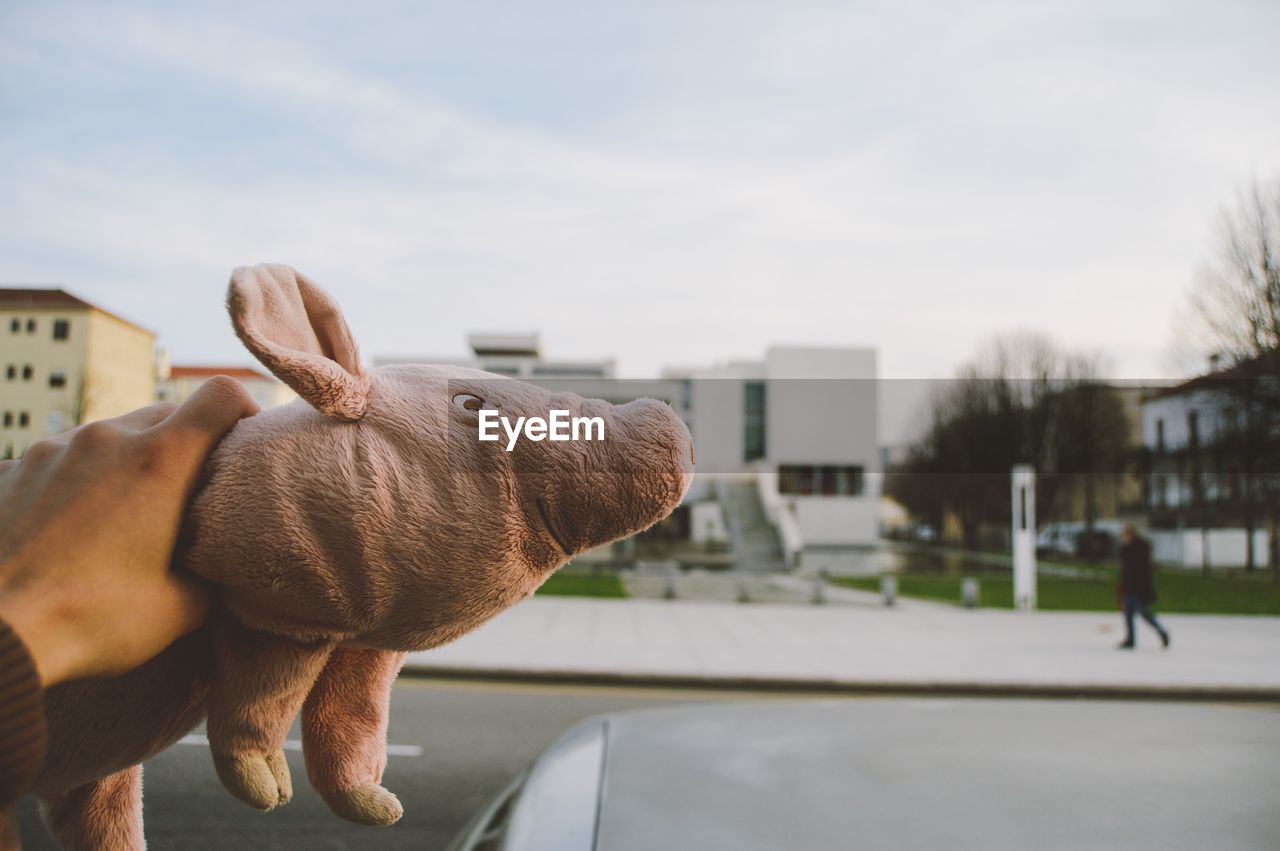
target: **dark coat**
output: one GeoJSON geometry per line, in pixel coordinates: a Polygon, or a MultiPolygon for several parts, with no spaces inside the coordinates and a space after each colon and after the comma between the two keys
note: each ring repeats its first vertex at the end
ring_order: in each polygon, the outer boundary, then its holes
{"type": "Polygon", "coordinates": [[[1156,594],[1151,557],[1151,544],[1141,537],[1135,537],[1130,543],[1121,545],[1119,552],[1120,564],[1120,575],[1119,586],[1121,595],[1131,597],[1148,604],[1156,602],[1156,594]]]}

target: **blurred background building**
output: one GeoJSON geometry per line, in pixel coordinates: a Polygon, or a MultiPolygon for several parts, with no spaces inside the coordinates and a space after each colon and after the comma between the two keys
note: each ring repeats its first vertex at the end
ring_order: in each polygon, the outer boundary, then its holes
{"type": "Polygon", "coordinates": [[[156,401],[183,402],[202,384],[211,377],[217,375],[232,377],[241,383],[261,409],[289,402],[297,396],[286,384],[260,369],[240,366],[186,365],[169,365],[163,353],[157,362],[156,401]]]}
{"type": "Polygon", "coordinates": [[[153,402],[155,390],[155,333],[61,289],[0,288],[0,369],[4,369],[0,435],[0,456],[19,457],[31,443],[79,424],[121,414],[153,402]]]}
{"type": "Polygon", "coordinates": [[[1280,384],[1274,353],[1250,359],[1223,370],[1214,360],[1206,373],[1151,395],[1141,406],[1141,428],[1145,452],[1146,506],[1155,558],[1163,563],[1192,568],[1242,567],[1274,562],[1272,517],[1278,488],[1270,469],[1274,461],[1275,433],[1271,423],[1280,384]]]}

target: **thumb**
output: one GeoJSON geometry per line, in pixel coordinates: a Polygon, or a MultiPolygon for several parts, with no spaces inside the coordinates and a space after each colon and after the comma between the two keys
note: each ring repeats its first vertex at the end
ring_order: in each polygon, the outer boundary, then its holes
{"type": "Polygon", "coordinates": [[[216,376],[206,381],[180,406],[170,415],[150,430],[158,437],[164,438],[182,461],[187,461],[194,472],[225,435],[240,419],[257,414],[259,407],[239,382],[226,376],[216,376]]]}

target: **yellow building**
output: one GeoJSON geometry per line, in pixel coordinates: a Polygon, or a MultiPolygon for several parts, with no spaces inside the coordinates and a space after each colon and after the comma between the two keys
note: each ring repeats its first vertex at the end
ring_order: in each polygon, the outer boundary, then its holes
{"type": "Polygon", "coordinates": [[[152,403],[155,397],[155,335],[150,331],[59,289],[0,289],[0,457],[19,457],[31,443],[79,424],[118,415],[152,403]]]}

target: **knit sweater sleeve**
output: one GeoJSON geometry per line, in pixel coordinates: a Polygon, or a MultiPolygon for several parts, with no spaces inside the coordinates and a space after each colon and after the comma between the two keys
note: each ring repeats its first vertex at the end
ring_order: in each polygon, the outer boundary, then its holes
{"type": "Polygon", "coordinates": [[[46,745],[46,734],[43,693],[34,661],[20,638],[4,621],[0,619],[0,807],[5,806],[27,791],[43,764],[46,745]]]}

